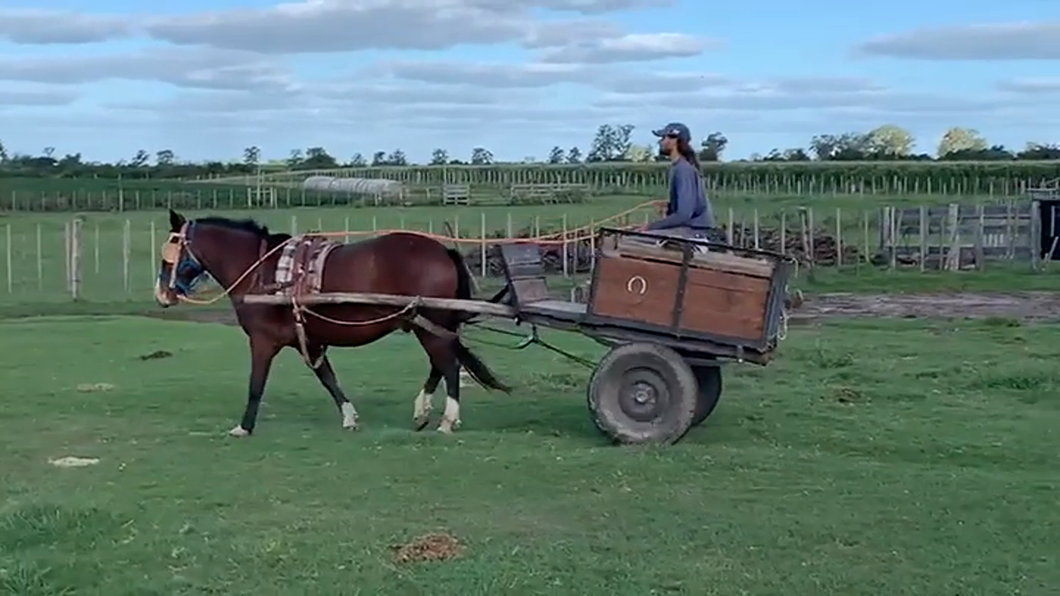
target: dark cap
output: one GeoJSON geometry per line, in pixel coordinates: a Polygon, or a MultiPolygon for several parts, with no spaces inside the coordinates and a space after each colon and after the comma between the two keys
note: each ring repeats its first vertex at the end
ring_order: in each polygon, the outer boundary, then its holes
{"type": "Polygon", "coordinates": [[[691,137],[690,132],[687,126],[681,123],[674,122],[668,124],[661,129],[652,131],[655,136],[660,137],[673,137],[686,142],[691,142],[691,137]]]}

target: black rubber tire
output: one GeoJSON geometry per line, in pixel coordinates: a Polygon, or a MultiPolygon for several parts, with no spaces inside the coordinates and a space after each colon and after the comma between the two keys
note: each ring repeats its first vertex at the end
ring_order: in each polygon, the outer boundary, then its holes
{"type": "Polygon", "coordinates": [[[673,444],[682,438],[691,427],[698,402],[698,385],[692,369],[682,357],[668,347],[650,343],[630,343],[613,348],[600,362],[594,371],[587,392],[588,407],[593,421],[597,428],[615,442],[622,444],[673,444]],[[658,381],[665,393],[652,392],[657,398],[663,395],[664,401],[660,405],[661,411],[653,412],[650,420],[638,420],[622,408],[622,398],[632,389],[622,384],[634,382],[629,375],[644,382],[658,381]]]}
{"type": "Polygon", "coordinates": [[[697,406],[692,423],[693,427],[700,425],[711,415],[719,402],[723,387],[721,366],[695,366],[692,370],[697,380],[698,390],[697,406]]]}

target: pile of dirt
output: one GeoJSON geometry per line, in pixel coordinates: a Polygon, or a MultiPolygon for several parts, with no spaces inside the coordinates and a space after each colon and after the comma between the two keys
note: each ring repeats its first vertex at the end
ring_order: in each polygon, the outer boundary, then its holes
{"type": "Polygon", "coordinates": [[[407,544],[401,545],[395,545],[390,548],[394,551],[394,561],[399,564],[444,561],[456,558],[463,553],[464,548],[455,537],[447,533],[440,532],[427,534],[419,537],[407,544]]]}

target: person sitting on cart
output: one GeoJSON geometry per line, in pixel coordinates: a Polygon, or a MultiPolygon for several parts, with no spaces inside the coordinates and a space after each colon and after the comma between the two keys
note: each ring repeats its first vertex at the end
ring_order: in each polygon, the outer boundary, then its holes
{"type": "Polygon", "coordinates": [[[665,235],[717,241],[716,223],[711,203],[705,192],[699,163],[695,151],[690,144],[691,132],[685,124],[674,122],[652,132],[659,140],[660,154],[670,158],[672,163],[669,175],[669,198],[664,218],[644,226],[642,230],[665,235]]]}

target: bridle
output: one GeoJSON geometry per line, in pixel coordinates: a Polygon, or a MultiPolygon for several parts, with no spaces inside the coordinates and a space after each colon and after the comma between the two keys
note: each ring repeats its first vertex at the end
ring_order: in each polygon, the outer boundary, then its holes
{"type": "MultiPolygon", "coordinates": [[[[164,274],[160,272],[160,282],[164,281],[169,290],[174,292],[181,301],[196,302],[191,296],[197,283],[208,270],[202,260],[192,252],[192,239],[195,222],[184,222],[178,232],[171,232],[161,251],[162,261],[170,266],[167,280],[163,278],[164,274]],[[190,282],[181,282],[180,277],[182,272],[191,272],[190,282]]],[[[251,276],[250,283],[251,290],[261,287],[262,271],[262,263],[273,253],[281,249],[286,242],[267,252],[267,241],[263,238],[260,242],[257,261],[240,275],[220,296],[215,297],[215,300],[231,293],[246,277],[251,276]]]]}
{"type": "Polygon", "coordinates": [[[167,284],[169,290],[185,296],[191,294],[194,286],[205,269],[201,262],[193,253],[191,249],[191,236],[193,228],[191,223],[185,221],[178,232],[171,232],[167,241],[163,246],[161,252],[162,261],[170,266],[167,284]],[[190,268],[197,274],[186,284],[179,280],[179,273],[190,268]]]}

